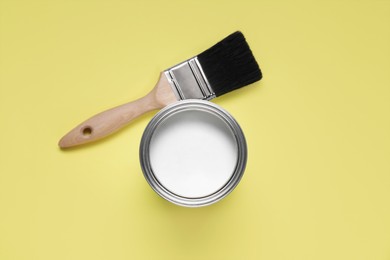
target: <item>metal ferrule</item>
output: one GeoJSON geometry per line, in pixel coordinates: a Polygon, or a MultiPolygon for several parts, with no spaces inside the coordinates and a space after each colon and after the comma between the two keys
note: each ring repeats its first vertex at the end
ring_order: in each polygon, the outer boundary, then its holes
{"type": "Polygon", "coordinates": [[[191,99],[198,99],[209,100],[215,97],[215,94],[210,85],[198,60],[197,57],[194,57],[164,71],[165,76],[167,77],[168,81],[172,88],[178,100],[191,99]]]}

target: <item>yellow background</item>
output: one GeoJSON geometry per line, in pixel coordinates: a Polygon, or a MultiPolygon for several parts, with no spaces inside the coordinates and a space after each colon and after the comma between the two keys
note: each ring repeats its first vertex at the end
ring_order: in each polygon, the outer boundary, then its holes
{"type": "Polygon", "coordinates": [[[317,259],[357,259],[390,260],[390,0],[334,1],[151,1],[126,1],[122,0],[98,1],[0,0],[0,260],[125,259],[317,259]],[[244,33],[264,73],[264,78],[261,82],[218,98],[213,101],[228,110],[242,126],[248,142],[249,158],[244,178],[235,191],[223,201],[209,207],[193,209],[178,207],[158,197],[144,180],[138,160],[139,142],[144,129],[154,113],[149,113],[118,133],[102,142],[62,152],[57,146],[58,139],[75,125],[97,112],[142,96],[153,87],[161,70],[199,53],[239,28],[244,33]]]}

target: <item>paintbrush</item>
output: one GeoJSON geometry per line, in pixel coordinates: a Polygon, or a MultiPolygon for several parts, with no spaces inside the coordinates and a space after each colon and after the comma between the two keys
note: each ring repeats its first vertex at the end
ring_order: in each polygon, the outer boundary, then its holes
{"type": "Polygon", "coordinates": [[[162,72],[156,85],[147,95],[137,100],[108,110],[100,113],[92,117],[80,124],[64,136],[59,142],[61,149],[95,141],[115,132],[123,127],[139,116],[149,111],[153,110],[160,109],[174,102],[186,99],[200,99],[209,100],[262,79],[262,73],[242,33],[237,31],[222,40],[210,48],[198,55],[166,70],[162,72]]]}

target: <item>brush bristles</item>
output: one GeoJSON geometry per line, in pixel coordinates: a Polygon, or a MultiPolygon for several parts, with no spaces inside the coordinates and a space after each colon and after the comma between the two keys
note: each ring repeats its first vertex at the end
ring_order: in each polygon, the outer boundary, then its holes
{"type": "Polygon", "coordinates": [[[197,56],[209,83],[217,96],[219,96],[257,81],[262,78],[262,73],[242,33],[237,31],[216,44],[207,50],[197,56]]]}

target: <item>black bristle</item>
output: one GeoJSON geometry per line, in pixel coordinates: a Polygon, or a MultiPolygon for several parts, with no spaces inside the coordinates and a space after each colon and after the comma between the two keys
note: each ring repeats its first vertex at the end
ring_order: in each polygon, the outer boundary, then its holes
{"type": "Polygon", "coordinates": [[[216,44],[207,50],[198,55],[198,59],[211,86],[217,96],[219,96],[257,81],[262,78],[262,73],[242,33],[237,31],[216,44]]]}

